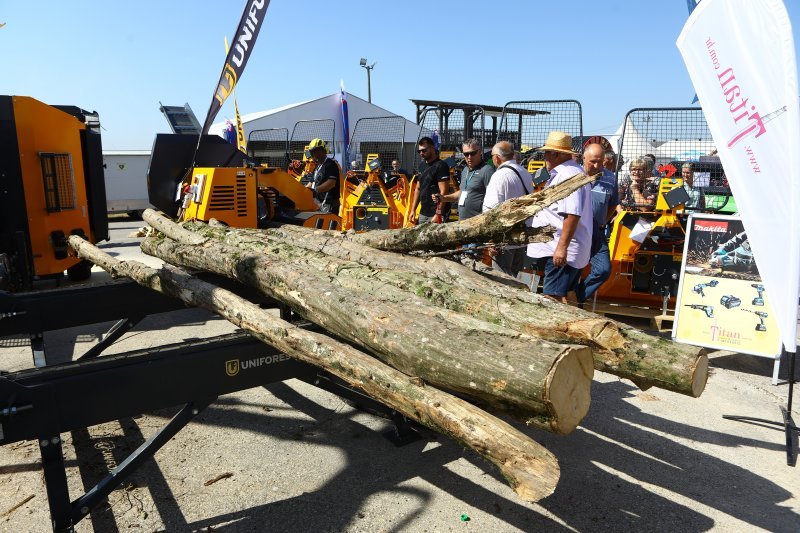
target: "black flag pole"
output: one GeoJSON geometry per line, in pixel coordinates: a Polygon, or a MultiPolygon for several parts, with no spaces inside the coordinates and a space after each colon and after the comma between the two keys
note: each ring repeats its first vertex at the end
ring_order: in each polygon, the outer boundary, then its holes
{"type": "Polygon", "coordinates": [[[196,155],[203,137],[207,132],[215,117],[241,77],[262,26],[270,0],[248,0],[246,4],[225,61],[220,78],[216,87],[194,151],[192,157],[192,164],[189,171],[194,167],[196,155]]]}
{"type": "Polygon", "coordinates": [[[795,370],[797,350],[795,345],[795,351],[789,352],[784,348],[781,356],[789,354],[789,376],[788,383],[789,385],[787,407],[780,406],[783,421],[776,421],[752,417],[733,415],[723,415],[723,418],[731,420],[762,425],[783,426],[785,435],[787,462],[787,466],[796,466],[798,451],[798,437],[800,430],[792,419],[793,390],[795,382],[795,370]]]}

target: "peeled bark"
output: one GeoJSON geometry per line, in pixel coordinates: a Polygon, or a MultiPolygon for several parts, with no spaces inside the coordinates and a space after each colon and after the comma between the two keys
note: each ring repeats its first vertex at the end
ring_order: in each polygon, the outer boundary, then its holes
{"type": "Polygon", "coordinates": [[[455,249],[469,243],[516,243],[525,242],[546,230],[542,228],[527,228],[524,222],[543,208],[567,196],[582,186],[593,181],[594,177],[580,173],[557,185],[532,194],[507,200],[495,208],[475,217],[446,224],[425,224],[414,227],[389,230],[376,230],[363,233],[352,233],[348,236],[352,241],[378,249],[396,252],[408,252],[416,250],[434,251],[455,249]]]}
{"type": "MultiPolygon", "coordinates": [[[[562,434],[572,431],[588,411],[590,382],[593,373],[590,350],[582,346],[558,344],[533,338],[515,331],[462,314],[433,308],[422,299],[410,295],[397,301],[372,297],[368,291],[337,285],[335,273],[323,276],[303,261],[289,262],[227,245],[186,230],[151,212],[145,212],[145,220],[171,238],[150,237],[142,243],[142,250],[174,264],[217,273],[244,283],[290,306],[301,315],[337,336],[365,347],[393,367],[438,386],[464,394],[494,409],[508,413],[528,423],[562,434]]],[[[364,279],[364,286],[375,284],[376,280],[364,279]]]]}
{"type": "Polygon", "coordinates": [[[644,389],[654,386],[698,398],[704,389],[708,372],[707,357],[703,349],[646,334],[628,325],[561,303],[540,295],[495,283],[457,263],[439,258],[425,259],[378,250],[352,242],[340,234],[288,225],[264,230],[235,229],[220,227],[209,227],[201,223],[191,223],[186,227],[203,235],[244,249],[266,253],[277,259],[316,263],[315,269],[337,273],[331,282],[346,284],[350,278],[371,278],[382,282],[361,287],[387,297],[392,290],[411,292],[427,300],[430,304],[503,326],[540,339],[557,343],[582,344],[592,348],[595,369],[629,379],[644,389]]]}
{"type": "Polygon", "coordinates": [[[326,370],[400,413],[473,449],[497,467],[522,500],[533,502],[552,494],[559,478],[559,467],[552,453],[516,429],[463,400],[412,379],[351,346],[286,322],[232,293],[171,268],[156,270],[134,261],[120,262],[77,236],[71,236],[69,241],[80,257],[91,261],[114,275],[129,277],[144,286],[180,299],[190,305],[209,309],[290,356],[326,370]]]}

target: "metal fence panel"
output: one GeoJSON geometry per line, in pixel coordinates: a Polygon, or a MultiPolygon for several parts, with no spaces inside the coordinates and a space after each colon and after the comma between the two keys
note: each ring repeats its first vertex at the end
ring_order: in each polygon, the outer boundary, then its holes
{"type": "Polygon", "coordinates": [[[289,161],[288,155],[289,149],[289,134],[287,128],[271,128],[273,129],[254,130],[248,135],[247,150],[248,156],[259,164],[266,165],[270,167],[287,168],[289,161]]]}
{"type": "Polygon", "coordinates": [[[289,160],[301,160],[306,146],[315,138],[320,138],[327,144],[329,153],[333,155],[334,149],[334,143],[335,121],[332,119],[320,119],[316,120],[305,120],[297,122],[294,127],[289,142],[289,160]]]}
{"type": "Polygon", "coordinates": [[[388,169],[392,160],[398,160],[403,167],[404,163],[403,144],[405,136],[405,128],[406,118],[399,116],[388,116],[386,117],[367,117],[359,119],[356,123],[350,143],[347,166],[349,171],[352,161],[358,162],[359,169],[363,169],[367,156],[375,153],[379,154],[383,167],[388,169]]]}

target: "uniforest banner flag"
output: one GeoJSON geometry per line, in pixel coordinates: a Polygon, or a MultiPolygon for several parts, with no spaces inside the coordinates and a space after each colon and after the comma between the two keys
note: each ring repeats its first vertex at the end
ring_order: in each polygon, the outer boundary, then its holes
{"type": "Polygon", "coordinates": [[[677,42],[705,115],[734,197],[765,288],[772,302],[785,348],[792,353],[796,350],[796,329],[800,264],[800,179],[797,174],[800,163],[800,112],[796,61],[791,25],[784,4],[779,0],[702,0],[691,14],[677,42]]]}
{"type": "MultiPolygon", "coordinates": [[[[235,124],[237,144],[238,149],[246,154],[246,141],[244,137],[244,130],[243,125],[239,111],[238,105],[234,91],[232,89],[231,94],[233,98],[235,114],[235,124]]],[[[226,36],[224,40],[226,54],[229,53],[229,46],[226,36]]]]}
{"type": "Polygon", "coordinates": [[[240,151],[247,153],[246,148],[246,140],[244,136],[244,130],[243,125],[235,97],[234,98],[234,103],[236,123],[237,141],[237,146],[240,151]]]}
{"type": "Polygon", "coordinates": [[[206,134],[215,117],[228,96],[233,90],[241,76],[254,46],[265,17],[266,11],[269,5],[269,0],[249,0],[246,5],[225,62],[219,82],[216,89],[202,129],[201,134],[206,134]]]}

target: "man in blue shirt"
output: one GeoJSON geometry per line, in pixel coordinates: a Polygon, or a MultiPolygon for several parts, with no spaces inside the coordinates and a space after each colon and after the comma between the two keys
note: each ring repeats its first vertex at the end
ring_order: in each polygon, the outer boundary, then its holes
{"type": "Polygon", "coordinates": [[[590,272],[586,278],[577,282],[575,289],[576,297],[580,305],[590,298],[609,277],[611,272],[611,263],[608,243],[605,233],[606,225],[613,215],[619,202],[617,182],[616,176],[604,167],[604,154],[603,147],[599,144],[589,144],[584,151],[584,170],[587,175],[600,174],[592,185],[591,193],[593,218],[593,229],[590,262],[590,272]]]}

